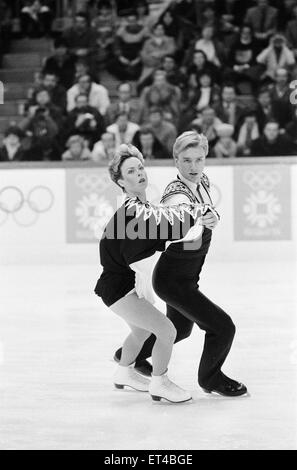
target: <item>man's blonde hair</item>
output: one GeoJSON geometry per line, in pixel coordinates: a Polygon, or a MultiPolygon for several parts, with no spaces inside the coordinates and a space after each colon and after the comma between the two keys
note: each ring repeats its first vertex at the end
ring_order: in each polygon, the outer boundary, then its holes
{"type": "Polygon", "coordinates": [[[173,147],[173,158],[177,158],[181,153],[189,148],[194,148],[198,147],[203,149],[206,157],[209,151],[209,147],[208,140],[204,134],[200,134],[195,131],[187,131],[182,134],[177,138],[173,147]]]}

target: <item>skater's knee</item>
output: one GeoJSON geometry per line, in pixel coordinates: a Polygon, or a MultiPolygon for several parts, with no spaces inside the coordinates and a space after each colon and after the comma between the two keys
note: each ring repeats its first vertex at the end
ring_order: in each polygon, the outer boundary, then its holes
{"type": "Polygon", "coordinates": [[[236,331],[236,328],[232,320],[229,316],[226,316],[222,330],[222,334],[227,338],[229,339],[233,339],[235,335],[236,331]]]}
{"type": "Polygon", "coordinates": [[[165,321],[162,328],[158,339],[167,343],[174,344],[175,341],[177,336],[177,331],[174,325],[169,319],[165,317],[164,319],[165,321]]]}
{"type": "Polygon", "coordinates": [[[192,330],[192,328],[189,328],[181,331],[179,330],[177,331],[176,342],[184,341],[183,340],[188,338],[189,337],[190,337],[192,330]]]}

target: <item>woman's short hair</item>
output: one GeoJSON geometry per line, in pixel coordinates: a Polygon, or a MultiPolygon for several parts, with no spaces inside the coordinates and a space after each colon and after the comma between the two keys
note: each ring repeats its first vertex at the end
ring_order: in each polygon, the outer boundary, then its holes
{"type": "Polygon", "coordinates": [[[118,181],[122,176],[121,172],[121,168],[123,164],[128,158],[135,157],[139,159],[144,164],[144,159],[142,154],[136,147],[131,144],[123,144],[120,145],[108,167],[109,173],[111,178],[114,183],[121,187],[118,183],[118,181]]]}
{"type": "Polygon", "coordinates": [[[180,135],[176,140],[173,149],[173,158],[177,158],[181,153],[190,148],[194,148],[199,147],[205,151],[205,155],[207,155],[209,151],[209,146],[207,138],[204,134],[200,134],[196,131],[187,131],[180,135]]]}

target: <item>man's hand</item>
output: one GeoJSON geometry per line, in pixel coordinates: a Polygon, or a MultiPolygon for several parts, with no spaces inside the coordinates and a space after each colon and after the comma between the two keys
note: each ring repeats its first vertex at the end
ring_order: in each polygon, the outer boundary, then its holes
{"type": "Polygon", "coordinates": [[[212,230],[216,227],[218,223],[218,219],[212,212],[208,212],[207,214],[201,217],[201,225],[202,225],[211,230],[212,230]]]}

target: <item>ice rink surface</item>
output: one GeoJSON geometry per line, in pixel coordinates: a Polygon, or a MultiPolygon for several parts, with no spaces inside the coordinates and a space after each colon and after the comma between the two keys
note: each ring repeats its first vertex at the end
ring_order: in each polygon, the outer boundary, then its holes
{"type": "MultiPolygon", "coordinates": [[[[112,380],[115,365],[112,360],[113,352],[121,343],[128,331],[124,323],[108,310],[94,294],[93,290],[99,271],[97,265],[0,266],[1,301],[0,310],[0,449],[156,449],[297,449],[297,392],[296,275],[294,263],[216,263],[210,260],[204,268],[200,289],[229,313],[237,326],[237,332],[232,350],[223,370],[226,374],[247,384],[251,396],[233,399],[206,395],[197,385],[197,367],[203,344],[203,333],[195,326],[192,336],[175,347],[170,367],[170,376],[179,384],[193,391],[194,403],[179,405],[152,402],[148,394],[114,390],[112,380]]],[[[159,301],[160,308],[164,310],[164,305],[159,301]]]]}

